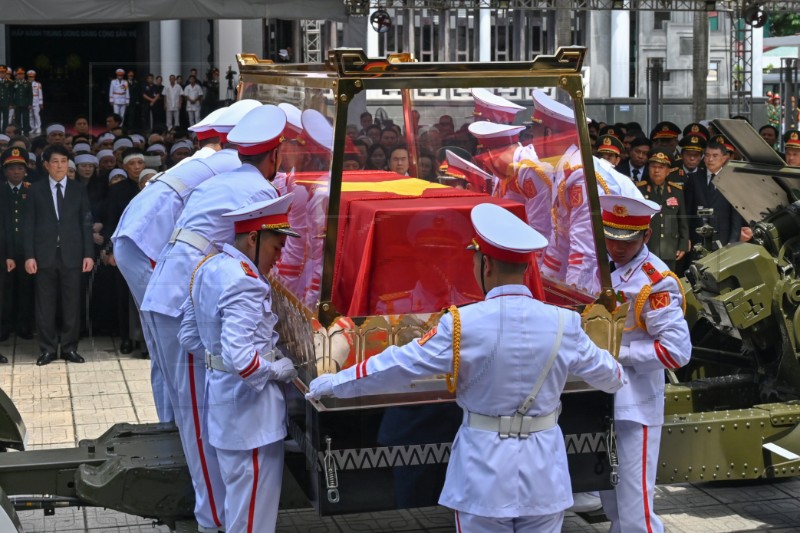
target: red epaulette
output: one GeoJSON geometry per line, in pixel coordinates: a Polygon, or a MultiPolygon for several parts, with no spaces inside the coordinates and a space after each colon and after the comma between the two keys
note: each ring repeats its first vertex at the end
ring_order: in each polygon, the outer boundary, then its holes
{"type": "Polygon", "coordinates": [[[642,269],[649,279],[652,286],[664,279],[664,277],[650,262],[646,262],[642,265],[642,269]]]}
{"type": "Polygon", "coordinates": [[[250,277],[258,279],[257,275],[246,262],[242,261],[241,264],[245,274],[250,277]]]}

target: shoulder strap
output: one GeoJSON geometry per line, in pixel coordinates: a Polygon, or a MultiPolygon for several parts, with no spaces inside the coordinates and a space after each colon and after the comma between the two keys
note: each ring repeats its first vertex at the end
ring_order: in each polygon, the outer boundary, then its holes
{"type": "Polygon", "coordinates": [[[548,358],[537,380],[528,396],[517,409],[517,413],[521,415],[525,415],[532,405],[542,386],[545,379],[549,374],[558,353],[562,341],[564,325],[564,313],[561,309],[556,308],[558,315],[558,326],[555,340],[548,358]]]}
{"type": "Polygon", "coordinates": [[[154,181],[159,181],[165,184],[171,188],[181,197],[183,197],[185,192],[188,187],[181,179],[175,176],[165,172],[163,172],[151,179],[154,181]]]}

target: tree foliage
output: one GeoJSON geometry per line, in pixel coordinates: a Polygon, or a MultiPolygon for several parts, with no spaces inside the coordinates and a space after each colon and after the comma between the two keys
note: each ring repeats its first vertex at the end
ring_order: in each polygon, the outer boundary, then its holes
{"type": "Polygon", "coordinates": [[[790,36],[800,33],[800,14],[790,13],[784,13],[780,14],[774,12],[769,14],[768,21],[768,29],[765,36],[790,36]]]}

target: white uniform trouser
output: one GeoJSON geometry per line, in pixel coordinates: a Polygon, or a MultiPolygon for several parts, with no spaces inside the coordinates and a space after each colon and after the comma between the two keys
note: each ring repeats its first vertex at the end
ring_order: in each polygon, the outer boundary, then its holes
{"type": "Polygon", "coordinates": [[[226,533],[274,533],[276,525],[282,480],[284,453],[284,441],[279,441],[251,450],[239,451],[218,449],[217,453],[226,489],[225,505],[226,533]]]}
{"type": "Polygon", "coordinates": [[[188,122],[191,125],[193,125],[200,121],[200,110],[188,110],[187,108],[188,122]]]}
{"type": "MultiPolygon", "coordinates": [[[[132,240],[125,237],[115,239],[114,250],[114,256],[120,271],[127,283],[136,305],[137,310],[140,310],[147,285],[153,273],[153,268],[150,260],[132,240]]],[[[157,415],[160,422],[173,422],[175,418],[164,375],[157,357],[151,356],[151,382],[157,415]]],[[[153,354],[156,350],[152,332],[140,312],[142,330],[149,353],[153,354]]]]}
{"type": "Polygon", "coordinates": [[[196,357],[182,349],[178,340],[178,334],[182,317],[173,317],[154,312],[144,311],[141,316],[151,329],[156,350],[151,351],[151,359],[157,359],[165,378],[185,456],[195,491],[195,517],[199,525],[205,527],[222,527],[224,520],[222,503],[224,499],[224,488],[215,449],[209,444],[207,436],[201,435],[202,422],[205,417],[205,370],[204,355],[196,357]]]}
{"type": "Polygon", "coordinates": [[[40,111],[41,109],[39,105],[32,105],[30,112],[30,130],[33,132],[41,132],[41,124],[40,111]]]}
{"type": "Polygon", "coordinates": [[[171,128],[175,126],[179,126],[179,110],[166,110],[166,124],[167,128],[171,128]]]}
{"type": "Polygon", "coordinates": [[[456,533],[501,533],[505,532],[514,533],[561,533],[562,527],[565,512],[538,516],[527,516],[512,518],[496,518],[484,517],[467,513],[456,511],[455,515],[456,533]]]}
{"type": "Polygon", "coordinates": [[[632,421],[616,420],[615,424],[617,448],[619,460],[619,482],[614,490],[602,491],[600,495],[605,513],[611,522],[610,533],[662,533],[664,529],[661,521],[655,513],[653,507],[655,481],[662,426],[646,426],[632,421]]]}
{"type": "Polygon", "coordinates": [[[114,103],[113,106],[114,112],[122,117],[124,122],[124,120],[125,113],[127,106],[127,104],[118,104],[114,103]]]}

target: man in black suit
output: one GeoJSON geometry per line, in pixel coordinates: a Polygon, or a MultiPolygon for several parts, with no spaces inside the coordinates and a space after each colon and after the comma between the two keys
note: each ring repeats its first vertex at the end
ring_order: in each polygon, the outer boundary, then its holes
{"type": "Polygon", "coordinates": [[[25,271],[36,276],[35,301],[35,313],[42,353],[37,360],[37,365],[45,365],[56,359],[60,339],[62,358],[70,362],[81,363],[85,361],[77,352],[79,332],[81,293],[81,272],[90,272],[93,267],[92,215],[90,211],[88,194],[84,186],[66,178],[70,154],[64,146],[52,145],[46,148],[42,155],[43,164],[49,175],[48,179],[34,183],[31,187],[24,217],[25,271]],[[61,301],[62,327],[59,335],[56,326],[56,312],[55,303],[61,301]]]}
{"type": "Polygon", "coordinates": [[[648,180],[648,174],[647,163],[652,144],[649,139],[642,137],[637,137],[631,141],[628,153],[629,157],[616,166],[616,170],[624,175],[630,177],[635,185],[648,180]]]}
{"type": "Polygon", "coordinates": [[[2,314],[3,320],[1,340],[7,338],[11,330],[15,330],[16,336],[25,339],[32,339],[33,319],[33,277],[25,272],[23,234],[24,211],[31,183],[25,180],[27,172],[28,153],[25,149],[14,146],[5,150],[0,158],[4,176],[7,180],[5,184],[0,185],[0,209],[7,216],[8,244],[8,259],[12,262],[6,266],[9,272],[6,276],[5,291],[2,314]]]}
{"type": "Polygon", "coordinates": [[[686,196],[690,226],[690,237],[695,243],[700,239],[696,231],[702,224],[702,219],[696,214],[699,207],[713,208],[714,212],[710,222],[716,231],[715,240],[719,240],[723,246],[729,243],[740,241],[742,226],[742,219],[725,197],[717,189],[712,181],[729,159],[729,150],[724,145],[712,140],[707,144],[704,155],[705,170],[700,169],[689,175],[686,187],[686,196]]]}

